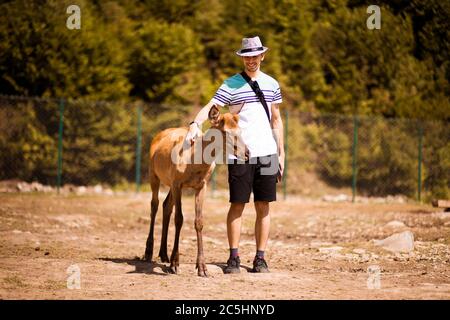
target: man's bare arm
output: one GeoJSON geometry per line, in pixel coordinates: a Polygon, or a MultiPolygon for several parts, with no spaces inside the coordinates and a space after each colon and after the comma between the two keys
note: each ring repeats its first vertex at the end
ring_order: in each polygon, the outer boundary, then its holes
{"type": "Polygon", "coordinates": [[[203,123],[203,122],[208,119],[208,115],[211,108],[214,104],[211,100],[210,102],[203,107],[199,112],[195,118],[194,120],[199,126],[200,128],[203,123]]]}
{"type": "MultiPolygon", "coordinates": [[[[279,107],[279,104],[273,104],[271,105],[272,117],[271,122],[271,126],[273,130],[274,137],[277,144],[278,150],[278,154],[283,161],[284,161],[285,152],[284,147],[284,132],[282,119],[279,107]]],[[[283,167],[284,163],[282,163],[283,167]]]]}

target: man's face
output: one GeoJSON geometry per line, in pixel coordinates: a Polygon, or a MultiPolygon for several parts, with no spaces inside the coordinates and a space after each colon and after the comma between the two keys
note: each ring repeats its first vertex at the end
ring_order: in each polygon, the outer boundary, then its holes
{"type": "Polygon", "coordinates": [[[256,56],[251,56],[245,57],[247,56],[242,57],[243,62],[245,67],[245,70],[251,72],[256,72],[260,67],[261,62],[264,60],[264,54],[260,54],[256,56]]]}

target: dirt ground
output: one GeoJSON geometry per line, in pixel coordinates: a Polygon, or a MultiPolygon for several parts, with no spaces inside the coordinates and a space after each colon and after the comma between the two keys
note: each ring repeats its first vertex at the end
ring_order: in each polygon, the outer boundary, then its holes
{"type": "MultiPolygon", "coordinates": [[[[199,278],[195,271],[196,243],[192,197],[183,198],[184,224],[181,236],[180,251],[181,264],[178,276],[166,273],[167,265],[157,261],[151,264],[140,260],[144,253],[149,221],[149,194],[114,196],[81,196],[67,195],[3,193],[0,197],[0,299],[450,299],[450,214],[430,206],[413,204],[329,203],[313,200],[294,198],[274,203],[271,208],[272,215],[271,236],[266,255],[272,273],[256,274],[248,272],[255,252],[253,236],[254,209],[251,203],[245,208],[240,250],[243,271],[236,275],[223,275],[222,268],[228,257],[225,219],[228,205],[226,197],[206,198],[204,210],[204,233],[205,255],[209,273],[209,278],[199,278]],[[415,249],[412,253],[395,254],[374,245],[372,239],[381,239],[404,230],[412,231],[415,238],[415,249]],[[377,266],[380,271],[380,288],[368,286],[369,266],[377,266]],[[80,289],[68,289],[67,281],[75,267],[80,269],[80,289]],[[394,219],[403,222],[404,227],[391,227],[385,225],[394,219]]],[[[159,240],[161,232],[161,213],[159,211],[155,231],[155,253],[159,252],[159,240]]],[[[173,241],[174,225],[171,221],[169,240],[169,256],[173,241]]]]}

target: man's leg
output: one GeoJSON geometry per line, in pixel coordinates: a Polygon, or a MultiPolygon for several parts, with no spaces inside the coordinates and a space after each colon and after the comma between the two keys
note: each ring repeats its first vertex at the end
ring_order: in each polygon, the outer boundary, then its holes
{"type": "Polygon", "coordinates": [[[252,189],[252,185],[254,165],[249,163],[228,163],[228,177],[230,196],[230,206],[227,217],[227,232],[230,251],[230,256],[227,262],[227,266],[224,270],[224,273],[240,273],[240,260],[238,250],[241,228],[241,218],[245,205],[249,201],[252,189]]]}
{"type": "Polygon", "coordinates": [[[238,252],[239,243],[241,227],[241,217],[246,203],[231,203],[230,208],[228,212],[227,219],[227,231],[228,239],[230,250],[230,256],[227,262],[227,266],[224,270],[224,273],[228,274],[231,273],[240,273],[240,260],[238,252]]]}
{"type": "Polygon", "coordinates": [[[255,229],[255,236],[257,252],[253,264],[253,272],[269,272],[267,264],[264,258],[264,254],[269,237],[270,225],[269,202],[276,201],[276,169],[278,168],[277,155],[272,155],[259,159],[255,172],[253,184],[254,200],[256,214],[255,229]]]}
{"type": "Polygon", "coordinates": [[[240,234],[241,230],[241,220],[242,214],[246,203],[231,203],[228,213],[227,218],[227,232],[229,245],[230,249],[239,247],[240,234]]]}
{"type": "Polygon", "coordinates": [[[258,251],[265,251],[266,246],[268,241],[270,229],[270,221],[269,206],[269,202],[263,201],[254,201],[256,213],[255,229],[256,247],[258,251]]]}
{"type": "Polygon", "coordinates": [[[257,249],[255,258],[253,262],[253,272],[261,273],[262,272],[269,272],[267,263],[264,258],[264,254],[269,236],[270,226],[269,201],[255,201],[256,218],[255,225],[255,233],[256,247],[257,249]]]}

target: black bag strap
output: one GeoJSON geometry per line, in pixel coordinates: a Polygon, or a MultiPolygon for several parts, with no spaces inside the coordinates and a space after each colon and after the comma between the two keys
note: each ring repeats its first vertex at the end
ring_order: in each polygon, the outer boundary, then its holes
{"type": "Polygon", "coordinates": [[[258,83],[250,78],[245,71],[244,71],[240,73],[241,75],[246,81],[252,89],[260,101],[264,108],[268,119],[270,125],[270,115],[269,111],[268,106],[265,99],[264,94],[260,88],[258,83]]]}

